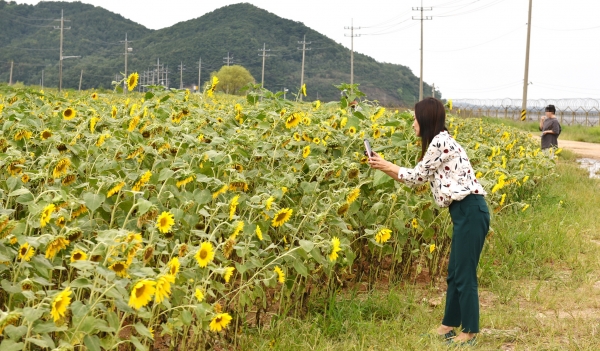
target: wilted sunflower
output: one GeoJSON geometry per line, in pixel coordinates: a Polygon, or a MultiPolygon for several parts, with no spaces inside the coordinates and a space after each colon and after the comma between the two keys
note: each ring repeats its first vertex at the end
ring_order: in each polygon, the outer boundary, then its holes
{"type": "Polygon", "coordinates": [[[60,160],[59,160],[53,170],[53,177],[56,178],[60,178],[65,175],[67,174],[70,164],[71,166],[71,162],[68,158],[64,158],[60,160]]]}
{"type": "Polygon", "coordinates": [[[27,243],[22,244],[19,249],[18,259],[21,260],[30,261],[30,260],[33,256],[35,253],[35,248],[32,247],[27,243]]]}
{"type": "Polygon", "coordinates": [[[52,136],[52,132],[48,129],[44,129],[40,134],[40,139],[45,140],[46,140],[52,136]]]}
{"type": "Polygon", "coordinates": [[[131,291],[129,302],[129,306],[138,309],[147,305],[152,299],[154,295],[156,290],[155,286],[156,282],[149,280],[145,279],[138,282],[134,285],[131,291]]]}
{"type": "Polygon", "coordinates": [[[67,247],[70,243],[66,238],[62,237],[57,237],[49,243],[46,249],[45,257],[49,259],[53,259],[56,255],[58,253],[67,247]]]}
{"type": "Polygon", "coordinates": [[[249,190],[249,187],[247,183],[243,181],[234,181],[236,182],[231,182],[229,185],[229,190],[236,191],[243,191],[245,192],[249,190]]]}
{"type": "Polygon", "coordinates": [[[232,319],[232,317],[227,313],[219,313],[212,319],[209,326],[210,330],[210,331],[219,332],[224,329],[225,329],[232,319]]]}
{"type": "Polygon", "coordinates": [[[40,220],[40,227],[44,227],[50,222],[52,213],[54,212],[56,208],[54,204],[50,204],[46,206],[42,212],[40,220]]]}
{"type": "Polygon", "coordinates": [[[87,260],[87,254],[83,251],[80,249],[75,249],[71,254],[70,261],[73,262],[79,261],[83,261],[87,260]]]}
{"type": "Polygon", "coordinates": [[[360,188],[355,188],[348,194],[347,199],[348,203],[351,204],[360,196],[360,188]]]}
{"type": "Polygon", "coordinates": [[[308,145],[306,145],[303,149],[302,155],[304,159],[305,158],[309,156],[311,152],[310,146],[308,145]]]}
{"type": "Polygon", "coordinates": [[[66,220],[64,216],[59,216],[61,217],[57,218],[56,222],[57,226],[61,227],[59,228],[64,228],[65,224],[66,224],[66,220]]]}
{"type": "Polygon", "coordinates": [[[209,242],[203,242],[194,257],[197,261],[199,266],[202,268],[206,267],[214,258],[215,254],[213,247],[213,245],[209,242]]]}
{"type": "Polygon", "coordinates": [[[330,261],[336,261],[336,260],[338,257],[338,252],[341,251],[339,238],[335,237],[333,237],[331,241],[331,245],[332,247],[331,252],[329,256],[330,261]]]}
{"type": "Polygon", "coordinates": [[[51,314],[55,323],[57,321],[61,318],[65,316],[67,308],[70,305],[71,299],[70,297],[72,293],[70,287],[68,287],[56,295],[51,304],[51,314]]]}
{"type": "Polygon", "coordinates": [[[345,203],[339,207],[337,211],[337,213],[339,216],[343,216],[348,210],[349,208],[349,204],[347,203],[345,203]]]}
{"type": "Polygon", "coordinates": [[[280,210],[275,215],[272,221],[272,226],[275,227],[279,227],[283,225],[285,223],[291,218],[293,211],[292,209],[288,208],[284,208],[280,210]]]}
{"type": "Polygon", "coordinates": [[[64,186],[68,186],[75,182],[77,178],[76,175],[70,174],[71,175],[67,175],[62,181],[62,185],[64,186]]]}
{"type": "Polygon", "coordinates": [[[302,118],[300,114],[298,113],[292,113],[286,120],[286,121],[285,125],[287,129],[290,129],[298,125],[302,120],[302,118]]]}
{"type": "Polygon", "coordinates": [[[24,139],[30,139],[32,135],[32,132],[25,130],[19,130],[14,136],[14,140],[17,141],[24,139]]]}
{"type": "Polygon", "coordinates": [[[391,230],[386,228],[382,228],[376,235],[375,238],[376,242],[382,244],[386,242],[390,239],[391,235],[391,230]]]}
{"type": "Polygon", "coordinates": [[[285,274],[282,269],[278,266],[277,265],[274,269],[274,271],[277,275],[278,277],[278,281],[281,285],[282,284],[285,282],[285,274]]]}
{"type": "Polygon", "coordinates": [[[65,109],[62,113],[64,119],[67,120],[72,120],[76,115],[76,111],[72,108],[68,107],[70,108],[65,109]]]}
{"type": "Polygon", "coordinates": [[[132,91],[137,85],[138,84],[139,74],[136,72],[133,73],[128,76],[127,81],[127,87],[128,91],[132,91]]]}
{"type": "Polygon", "coordinates": [[[159,216],[156,223],[156,229],[157,227],[162,234],[169,232],[171,228],[174,224],[174,215],[169,212],[163,211],[159,216]]]}
{"type": "Polygon", "coordinates": [[[223,277],[226,283],[228,283],[230,280],[232,276],[235,269],[234,267],[226,267],[224,273],[223,272],[223,277]]]}
{"type": "Polygon", "coordinates": [[[359,170],[357,168],[353,168],[349,170],[348,174],[348,178],[350,179],[354,179],[358,177],[359,175],[359,170]]]}
{"type": "MultiPolygon", "coordinates": [[[[21,317],[21,313],[12,311],[14,312],[2,313],[0,313],[0,335],[2,335],[3,331],[7,326],[12,325],[17,326],[18,323],[21,317]]],[[[0,107],[2,106],[1,104],[0,107]]],[[[0,110],[1,112],[1,107],[0,110]]]]}

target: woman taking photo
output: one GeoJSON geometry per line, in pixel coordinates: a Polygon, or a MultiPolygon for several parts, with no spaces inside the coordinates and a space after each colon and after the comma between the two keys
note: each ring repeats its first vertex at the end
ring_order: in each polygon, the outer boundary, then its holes
{"type": "Polygon", "coordinates": [[[450,136],[445,126],[445,109],[442,103],[434,98],[427,98],[415,104],[415,118],[413,124],[414,131],[422,140],[421,158],[414,169],[400,167],[383,159],[373,152],[368,162],[372,168],[380,170],[396,180],[412,186],[429,182],[435,201],[439,207],[449,207],[453,228],[448,269],[446,303],[443,321],[436,332],[442,338],[454,344],[474,344],[476,335],[479,331],[479,307],[477,273],[477,267],[486,236],[489,229],[490,215],[484,197],[486,192],[476,179],[475,174],[465,150],[450,136]],[[457,335],[453,329],[459,327],[461,332],[457,335]]]}

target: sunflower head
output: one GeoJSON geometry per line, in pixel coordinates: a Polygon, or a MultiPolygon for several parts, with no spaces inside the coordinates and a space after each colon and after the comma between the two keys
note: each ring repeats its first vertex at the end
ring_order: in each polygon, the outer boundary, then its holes
{"type": "Polygon", "coordinates": [[[64,119],[67,120],[72,120],[76,115],[76,111],[72,108],[68,107],[70,108],[65,109],[62,114],[64,119]]]}
{"type": "Polygon", "coordinates": [[[283,208],[277,212],[273,218],[272,222],[272,226],[275,227],[279,227],[283,225],[285,223],[291,218],[293,211],[292,209],[288,208],[283,208]]]}
{"type": "Polygon", "coordinates": [[[156,282],[149,280],[145,279],[136,283],[133,287],[131,291],[129,302],[129,306],[130,306],[136,309],[139,309],[147,305],[152,299],[156,291],[156,282]]]}
{"type": "Polygon", "coordinates": [[[139,74],[136,72],[133,73],[128,76],[127,81],[127,87],[128,91],[132,91],[137,85],[138,84],[139,74]]]}
{"type": "Polygon", "coordinates": [[[213,246],[210,242],[203,242],[194,257],[197,261],[199,266],[202,268],[206,267],[214,258],[215,254],[213,246]]]}

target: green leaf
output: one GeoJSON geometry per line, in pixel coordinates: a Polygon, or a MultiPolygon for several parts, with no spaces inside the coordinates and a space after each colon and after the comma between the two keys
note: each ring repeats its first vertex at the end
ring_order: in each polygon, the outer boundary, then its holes
{"type": "Polygon", "coordinates": [[[394,180],[385,173],[380,171],[376,171],[374,177],[373,182],[373,186],[377,187],[392,184],[394,180]]]}
{"type": "Polygon", "coordinates": [[[100,343],[100,339],[95,335],[86,335],[84,338],[84,343],[88,350],[93,351],[101,351],[100,343]]]}
{"type": "Polygon", "coordinates": [[[49,348],[53,346],[51,342],[51,339],[50,341],[41,339],[33,338],[29,337],[31,338],[26,338],[25,340],[40,347],[45,348],[49,348]]]}
{"type": "Polygon", "coordinates": [[[105,199],[105,195],[103,194],[84,193],[83,196],[82,196],[86,206],[88,208],[93,212],[101,206],[105,199]]]}
{"type": "Polygon", "coordinates": [[[152,207],[153,203],[150,201],[140,198],[137,203],[138,205],[138,215],[142,215],[144,214],[152,207]]]}
{"type": "Polygon", "coordinates": [[[5,351],[20,351],[24,348],[24,343],[22,342],[18,342],[18,343],[14,341],[9,339],[4,339],[0,345],[0,350],[5,351]]]}
{"type": "Polygon", "coordinates": [[[204,189],[201,191],[194,192],[194,198],[196,202],[200,205],[202,205],[208,203],[212,200],[212,194],[209,189],[204,189]]]}
{"type": "Polygon", "coordinates": [[[172,176],[175,172],[168,168],[163,168],[165,169],[162,169],[159,175],[159,181],[163,181],[167,179],[172,177],[172,176]]]}
{"type": "Polygon", "coordinates": [[[301,275],[305,277],[309,274],[308,273],[307,267],[299,260],[297,259],[293,261],[293,266],[296,271],[301,275]]]}
{"type": "Polygon", "coordinates": [[[27,321],[32,322],[33,322],[39,319],[44,313],[44,311],[40,309],[36,309],[29,307],[27,307],[23,309],[23,316],[27,321]]]}
{"type": "Polygon", "coordinates": [[[191,325],[192,319],[192,315],[190,311],[185,309],[181,312],[181,314],[182,322],[186,325],[191,325]]]}
{"type": "Polygon", "coordinates": [[[145,351],[148,349],[143,345],[142,345],[138,338],[134,336],[131,336],[130,338],[131,342],[135,345],[136,349],[137,350],[141,351],[145,351]]]}
{"type": "Polygon", "coordinates": [[[13,191],[7,196],[11,197],[18,196],[26,194],[31,194],[31,193],[28,189],[24,188],[20,188],[20,189],[13,191]]]}
{"type": "Polygon", "coordinates": [[[150,331],[146,326],[139,322],[134,325],[134,326],[136,330],[139,334],[148,338],[153,339],[152,335],[150,331]]]}
{"type": "Polygon", "coordinates": [[[312,241],[304,240],[299,240],[299,244],[305,252],[309,253],[314,248],[314,244],[312,241]]]}

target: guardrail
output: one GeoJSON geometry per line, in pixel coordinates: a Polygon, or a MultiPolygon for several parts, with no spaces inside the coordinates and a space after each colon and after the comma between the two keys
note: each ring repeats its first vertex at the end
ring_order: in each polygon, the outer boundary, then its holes
{"type": "MultiPolygon", "coordinates": [[[[527,101],[527,121],[539,121],[540,117],[545,114],[545,107],[552,103],[556,108],[556,116],[563,125],[576,125],[593,126],[600,125],[600,99],[587,98],[585,99],[540,99],[527,101]]],[[[479,117],[483,116],[521,120],[522,99],[458,99],[453,101],[453,112],[459,116],[464,117],[479,117]]]]}

